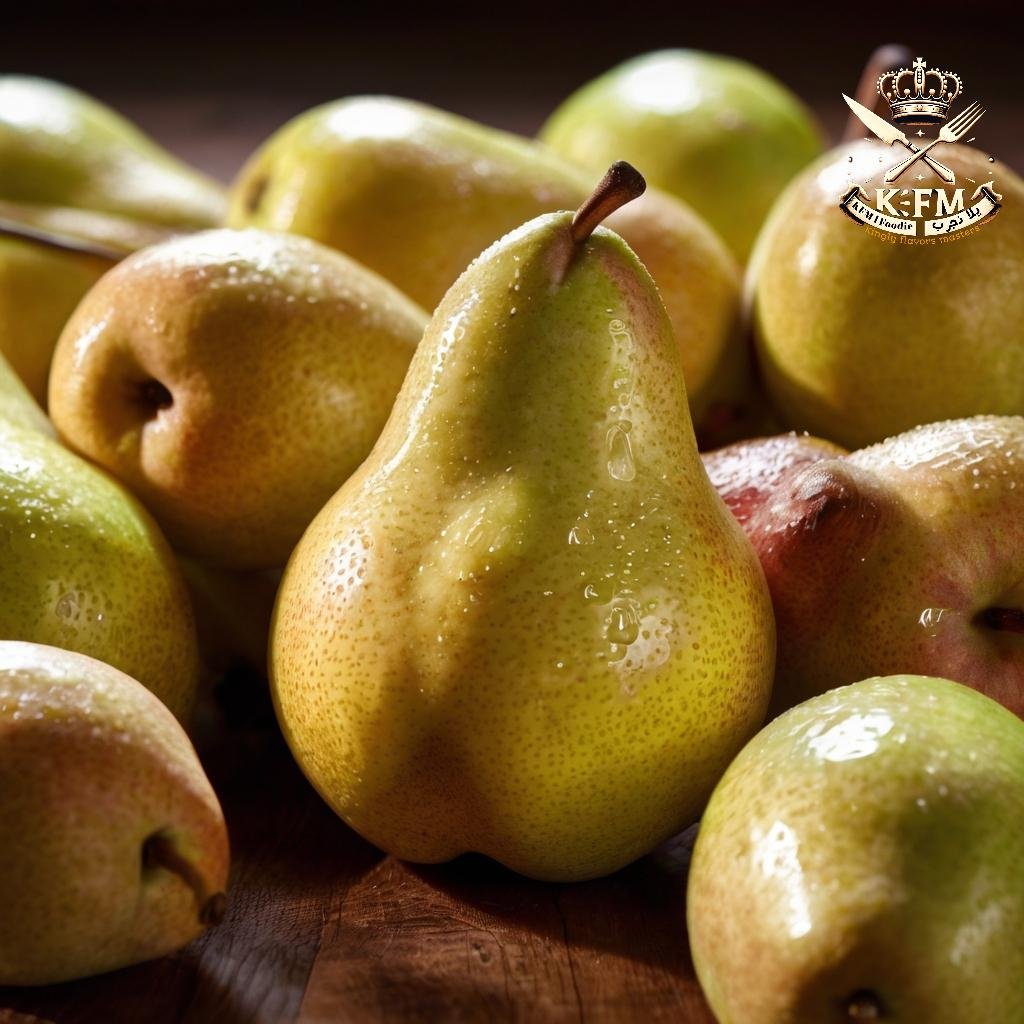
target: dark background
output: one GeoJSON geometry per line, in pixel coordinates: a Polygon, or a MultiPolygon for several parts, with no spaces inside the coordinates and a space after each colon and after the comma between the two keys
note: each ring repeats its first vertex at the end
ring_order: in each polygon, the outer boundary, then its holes
{"type": "Polygon", "coordinates": [[[881,42],[904,42],[931,62],[961,74],[968,98],[981,100],[988,109],[975,143],[1024,170],[1024,139],[1021,132],[1020,17],[1008,4],[951,5],[836,2],[810,7],[710,0],[702,11],[687,4],[595,3],[569,8],[508,0],[446,5],[364,1],[360,4],[281,2],[271,7],[233,2],[35,3],[24,0],[0,7],[0,69],[37,74],[69,82],[112,104],[181,156],[227,181],[252,149],[284,121],[312,105],[349,94],[379,92],[420,99],[506,129],[533,134],[551,110],[578,85],[631,55],[664,47],[694,47],[742,56],[773,73],[809,101],[834,139],[846,120],[840,92],[853,92],[866,55],[881,42]]]}

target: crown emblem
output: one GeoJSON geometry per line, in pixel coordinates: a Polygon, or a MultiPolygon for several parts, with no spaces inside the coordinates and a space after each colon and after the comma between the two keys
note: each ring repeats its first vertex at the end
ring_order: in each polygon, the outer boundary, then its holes
{"type": "Polygon", "coordinates": [[[962,80],[954,73],[927,67],[925,60],[919,57],[914,61],[911,69],[901,68],[897,71],[887,71],[879,77],[877,84],[878,93],[890,104],[893,122],[915,125],[926,125],[939,123],[945,120],[951,103],[962,91],[962,80]]]}

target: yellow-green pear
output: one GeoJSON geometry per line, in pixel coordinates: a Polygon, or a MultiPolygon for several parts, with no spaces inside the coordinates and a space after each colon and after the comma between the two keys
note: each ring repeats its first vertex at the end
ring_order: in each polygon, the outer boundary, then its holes
{"type": "Polygon", "coordinates": [[[80,304],[61,336],[50,375],[50,413],[64,441],[120,478],[151,510],[177,547],[217,565],[238,568],[281,567],[307,524],[369,452],[387,418],[426,321],[426,314],[389,283],[340,253],[304,238],[266,232],[221,230],[171,240],[132,255],[107,274],[80,304]]]}
{"type": "MultiPolygon", "coordinates": [[[[897,244],[858,224],[840,208],[840,200],[857,182],[871,198],[897,156],[881,143],[861,141],[832,150],[793,181],[766,224],[750,266],[748,283],[759,362],[772,400],[788,424],[855,449],[925,423],[980,414],[1024,414],[1024,182],[1006,165],[966,145],[941,145],[934,155],[954,171],[968,205],[973,190],[992,180],[1003,207],[967,237],[952,236],[938,244],[897,244]]],[[[954,186],[947,186],[925,165],[907,187],[942,188],[950,202],[955,202],[954,186]]]]}
{"type": "Polygon", "coordinates": [[[0,354],[0,417],[25,428],[35,430],[55,437],[55,430],[46,415],[2,354],[0,354]]]}
{"type": "Polygon", "coordinates": [[[224,211],[224,192],[218,184],[174,158],[121,116],[96,100],[68,86],[39,78],[10,75],[0,76],[0,200],[101,211],[141,221],[186,229],[211,227],[219,223],[224,211]]]}
{"type": "Polygon", "coordinates": [[[0,639],[30,641],[65,648],[95,657],[131,675],[158,696],[180,720],[186,721],[195,697],[198,669],[195,631],[188,597],[170,549],[153,520],[122,487],[39,431],[0,419],[0,639]]]}
{"type": "MultiPolygon", "coordinates": [[[[426,309],[432,311],[469,262],[502,235],[541,213],[576,207],[589,195],[593,177],[533,142],[418,103],[389,97],[354,97],[312,109],[283,127],[251,158],[232,188],[228,222],[235,227],[252,226],[301,234],[338,248],[391,281],[426,309]]],[[[749,362],[739,334],[739,269],[721,241],[688,207],[669,196],[650,193],[609,217],[608,226],[622,234],[657,282],[670,315],[682,356],[691,406],[698,423],[713,405],[745,407],[749,402],[749,362]]]]}
{"type": "Polygon", "coordinates": [[[0,862],[0,986],[49,984],[105,972],[171,953],[188,943],[224,915],[228,865],[228,839],[221,809],[187,736],[164,705],[131,677],[93,658],[41,644],[0,641],[0,819],[3,823],[0,862]]]}
{"type": "Polygon", "coordinates": [[[872,679],[829,691],[777,718],[744,748],[718,785],[703,817],[690,868],[686,909],[690,943],[697,975],[719,1024],[852,1024],[869,1021],[897,1024],[1020,1024],[1024,1019],[1024,829],[1024,723],[986,696],[948,680],[904,675],[872,679]]]}
{"type": "Polygon", "coordinates": [[[616,67],[579,89],[558,108],[541,131],[541,139],[565,158],[596,171],[615,158],[632,161],[654,185],[684,200],[712,225],[741,261],[746,259],[763,220],[787,181],[822,151],[822,136],[807,108],[773,76],[739,59],[693,50],[667,50],[642,55],[616,67]]]}
{"type": "Polygon", "coordinates": [[[695,819],[725,765],[763,720],[770,687],[775,642],[770,603],[752,548],[710,485],[697,455],[677,345],[654,282],[621,238],[597,223],[643,188],[642,178],[625,164],[616,165],[579,212],[541,215],[495,243],[453,285],[431,319],[387,426],[369,458],[312,522],[285,570],[271,630],[271,677],[278,718],[297,761],[327,802],[363,836],[400,858],[433,863],[477,850],[530,877],[555,880],[587,879],[617,870],[695,819]]]}

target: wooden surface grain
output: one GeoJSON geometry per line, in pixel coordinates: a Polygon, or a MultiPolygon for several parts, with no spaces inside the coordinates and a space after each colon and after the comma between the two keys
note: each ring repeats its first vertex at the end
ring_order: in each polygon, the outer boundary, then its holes
{"type": "Polygon", "coordinates": [[[234,849],[228,914],[224,922],[177,955],[96,978],[39,989],[0,989],[0,1024],[164,1024],[211,1021],[220,1024],[452,1022],[625,1022],[713,1024],[693,974],[685,934],[685,880],[693,836],[692,830],[613,877],[569,886],[527,881],[480,857],[465,857],[446,865],[425,867],[398,862],[361,840],[326,807],[296,768],[263,704],[245,722],[206,724],[198,745],[225,809],[234,849]]]}

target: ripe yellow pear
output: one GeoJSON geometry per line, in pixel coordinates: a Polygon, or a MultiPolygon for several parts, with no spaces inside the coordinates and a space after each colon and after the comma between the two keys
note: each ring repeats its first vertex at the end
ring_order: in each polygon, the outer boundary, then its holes
{"type": "Polygon", "coordinates": [[[122,487],[39,431],[22,427],[0,417],[0,618],[0,639],[30,641],[65,648],[95,657],[131,675],[158,696],[180,720],[186,721],[195,697],[198,669],[195,630],[188,598],[169,546],[150,517],[122,487]]]}
{"type": "MultiPolygon", "coordinates": [[[[789,425],[855,449],[923,424],[980,414],[1017,415],[1024,413],[1024,182],[1004,164],[966,145],[941,145],[933,153],[954,172],[969,204],[972,190],[993,179],[1003,207],[973,234],[930,245],[895,244],[882,239],[844,213],[839,202],[856,181],[870,197],[883,185],[882,174],[897,161],[896,153],[880,143],[861,141],[834,149],[798,176],[779,200],[761,235],[749,269],[749,287],[758,356],[766,386],[777,409],[789,425]]],[[[931,188],[942,184],[926,166],[916,187],[931,188]]]]}
{"type": "MultiPolygon", "coordinates": [[[[428,310],[433,310],[471,260],[504,234],[539,214],[578,206],[589,193],[593,177],[536,143],[421,104],[390,97],[353,97],[312,109],[283,127],[251,158],[232,188],[228,224],[299,233],[335,247],[381,274],[428,310]]],[[[699,429],[705,417],[737,419],[752,401],[749,360],[739,332],[739,268],[719,238],[691,209],[669,195],[650,193],[608,217],[608,226],[622,235],[658,283],[680,347],[691,408],[699,429]]]]}
{"type": "Polygon", "coordinates": [[[904,675],[862,681],[827,692],[777,718],[744,748],[718,785],[702,820],[689,872],[687,914],[691,949],[698,977],[719,1024],[977,1024],[1018,1024],[1024,1020],[1024,947],[1020,940],[1024,919],[1024,723],[984,695],[944,679],[904,675]]]}
{"type": "Polygon", "coordinates": [[[259,231],[220,230],[171,240],[132,255],[112,270],[82,301],[60,338],[50,377],[50,413],[66,443],[113,473],[145,502],[178,548],[218,565],[239,568],[281,567],[309,521],[370,450],[384,424],[426,322],[426,314],[393,286],[342,254],[303,238],[259,231]]]}
{"type": "Polygon", "coordinates": [[[654,282],[620,237],[596,224],[643,186],[629,165],[617,165],[578,212],[541,215],[495,243],[456,281],[433,316],[384,432],[370,457],[313,521],[285,570],[272,626],[270,674],[279,721],[298,763],[331,806],[362,835],[398,857],[434,863],[477,850],[532,878],[582,880],[615,871],[695,819],[721,771],[762,720],[770,689],[775,641],[770,603],[753,550],[709,483],[696,451],[677,344],[654,282]]]}
{"type": "Polygon", "coordinates": [[[228,840],[221,809],[185,733],[161,702],[129,676],[95,659],[41,644],[0,641],[0,819],[3,823],[0,862],[0,986],[49,984],[112,970],[169,953],[184,946],[223,915],[228,866],[228,840]]]}

